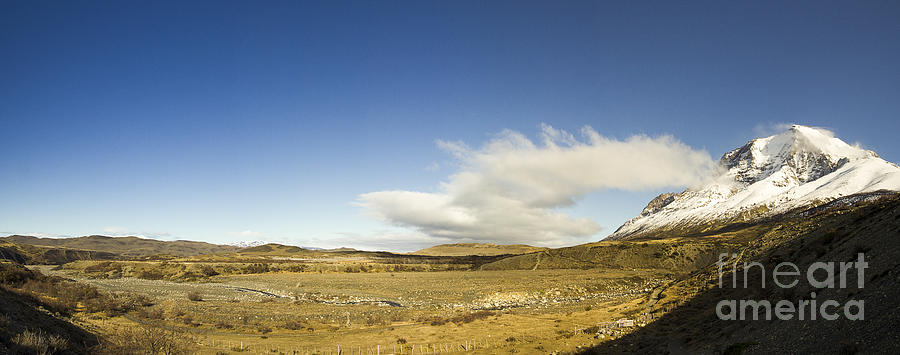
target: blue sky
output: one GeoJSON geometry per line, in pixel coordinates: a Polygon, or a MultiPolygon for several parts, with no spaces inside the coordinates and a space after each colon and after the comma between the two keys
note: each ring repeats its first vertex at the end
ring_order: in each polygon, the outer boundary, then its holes
{"type": "MultiPolygon", "coordinates": [[[[605,137],[624,140],[635,134],[670,135],[695,150],[706,150],[713,158],[786,122],[828,127],[847,142],[858,142],[892,162],[900,161],[900,148],[896,143],[900,119],[900,5],[896,1],[732,2],[561,2],[483,1],[301,2],[197,1],[69,2],[3,1],[0,12],[0,232],[51,235],[127,234],[221,242],[259,238],[302,245],[351,246],[404,250],[429,242],[408,229],[389,225],[368,216],[358,202],[361,194],[384,190],[437,191],[458,169],[454,157],[438,147],[435,141],[462,142],[477,148],[504,130],[517,131],[537,142],[543,124],[575,133],[586,124],[605,137]]],[[[577,204],[559,209],[572,216],[588,218],[604,228],[590,239],[599,239],[636,214],[655,195],[682,185],[629,190],[599,189],[580,198],[577,204]]]]}

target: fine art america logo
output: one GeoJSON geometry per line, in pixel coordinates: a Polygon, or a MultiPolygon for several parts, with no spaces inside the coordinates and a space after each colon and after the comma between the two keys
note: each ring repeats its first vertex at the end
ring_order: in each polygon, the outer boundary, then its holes
{"type": "MultiPolygon", "coordinates": [[[[720,300],[716,307],[716,315],[722,320],[772,319],[773,314],[778,320],[815,320],[819,318],[827,320],[835,320],[843,316],[849,320],[864,320],[864,300],[849,299],[843,306],[837,301],[830,299],[816,299],[816,292],[811,292],[807,299],[802,299],[795,303],[790,300],[783,299],[773,303],[768,300],[720,300]]],[[[757,267],[761,275],[759,287],[778,287],[782,289],[790,289],[795,287],[804,279],[812,289],[829,289],[855,287],[861,290],[864,286],[864,271],[868,266],[863,253],[858,253],[856,261],[846,262],[814,262],[806,269],[805,276],[796,264],[789,262],[780,262],[771,271],[771,285],[766,284],[768,274],[763,265],[757,262],[743,263],[743,288],[748,288],[748,275],[757,267]],[[848,274],[857,276],[855,284],[848,286],[848,274]]],[[[716,264],[718,268],[718,287],[723,288],[724,268],[730,264],[725,260],[730,255],[726,253],[721,253],[716,264]]],[[[736,261],[731,263],[732,275],[731,288],[738,288],[738,265],[736,261]]],[[[731,254],[732,258],[737,259],[737,254],[731,254]]]]}

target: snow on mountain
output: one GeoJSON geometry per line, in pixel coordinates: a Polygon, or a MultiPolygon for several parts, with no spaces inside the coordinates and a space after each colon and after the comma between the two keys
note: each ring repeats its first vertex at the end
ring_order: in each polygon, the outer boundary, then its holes
{"type": "Polygon", "coordinates": [[[754,139],[743,146],[727,153],[720,160],[721,170],[710,182],[700,188],[690,188],[680,193],[659,195],[638,216],[622,225],[609,239],[619,239],[631,236],[690,229],[717,224],[744,221],[775,215],[800,207],[816,206],[844,196],[883,190],[900,191],[900,167],[882,159],[875,153],[846,143],[825,130],[793,124],[787,131],[769,137],[754,139]]]}
{"type": "Polygon", "coordinates": [[[241,248],[246,248],[259,246],[264,245],[270,243],[270,242],[263,241],[259,240],[252,240],[250,241],[240,241],[234,242],[227,244],[229,245],[241,248]]]}

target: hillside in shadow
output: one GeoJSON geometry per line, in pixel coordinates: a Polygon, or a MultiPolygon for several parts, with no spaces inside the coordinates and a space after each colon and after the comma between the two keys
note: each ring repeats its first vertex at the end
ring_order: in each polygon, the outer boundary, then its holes
{"type": "Polygon", "coordinates": [[[49,353],[80,354],[87,353],[100,343],[97,336],[72,323],[58,304],[51,303],[52,299],[41,299],[29,293],[17,290],[13,285],[25,283],[35,278],[34,273],[17,264],[0,262],[0,354],[29,354],[44,348],[49,353]]]}
{"type": "MultiPolygon", "coordinates": [[[[896,296],[900,288],[900,200],[897,195],[853,206],[839,206],[828,210],[818,209],[798,214],[793,218],[756,229],[756,238],[748,240],[736,249],[720,251],[737,254],[734,258],[725,259],[729,266],[723,266],[722,288],[719,287],[719,271],[715,264],[709,265],[669,285],[653,299],[648,299],[648,312],[656,317],[654,321],[621,337],[581,351],[585,354],[640,353],[766,354],[773,353],[899,353],[900,347],[900,299],[896,296]],[[770,320],[765,320],[765,311],[761,308],[758,313],[760,320],[753,320],[753,309],[747,307],[744,320],[721,320],[716,312],[717,304],[724,300],[768,300],[774,306],[778,301],[787,300],[797,308],[801,301],[816,301],[818,306],[829,300],[838,302],[825,310],[840,315],[836,320],[823,320],[820,308],[814,321],[807,307],[803,321],[796,312],[791,320],[781,320],[773,313],[770,320]],[[859,289],[856,269],[849,269],[846,275],[846,288],[840,288],[840,264],[835,264],[836,288],[817,288],[809,283],[804,275],[813,262],[856,262],[861,253],[868,265],[863,274],[863,287],[859,289]],[[795,287],[781,288],[773,283],[772,272],[781,261],[797,264],[802,275],[798,278],[782,277],[786,281],[800,279],[795,287]],[[855,315],[859,309],[851,300],[863,302],[863,320],[847,319],[845,311],[855,315]],[[758,266],[749,268],[744,289],[744,262],[758,262],[764,266],[766,274],[762,274],[758,266]],[[730,269],[734,262],[739,265],[736,275],[730,269]]],[[[826,280],[826,271],[818,270],[812,275],[819,280],[826,280]]]]}

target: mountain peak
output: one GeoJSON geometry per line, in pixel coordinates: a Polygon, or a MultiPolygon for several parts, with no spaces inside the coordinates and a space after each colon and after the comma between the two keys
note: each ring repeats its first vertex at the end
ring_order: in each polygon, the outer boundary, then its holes
{"type": "Polygon", "coordinates": [[[754,139],[742,146],[724,154],[720,161],[723,170],[706,185],[686,190],[682,193],[661,195],[652,201],[638,216],[622,225],[610,238],[617,239],[638,235],[646,235],[676,230],[683,231],[691,230],[703,225],[707,226],[749,221],[757,218],[776,215],[798,207],[813,207],[845,196],[883,191],[900,191],[900,167],[882,159],[875,153],[844,142],[828,130],[800,125],[791,125],[788,129],[772,136],[754,139]]]}
{"type": "Polygon", "coordinates": [[[754,139],[743,146],[725,154],[719,162],[732,173],[732,180],[746,184],[751,184],[765,179],[776,173],[782,172],[791,178],[803,183],[815,180],[834,171],[845,163],[869,157],[878,157],[874,153],[846,143],[827,130],[799,125],[792,125],[788,130],[772,136],[754,139]]]}

